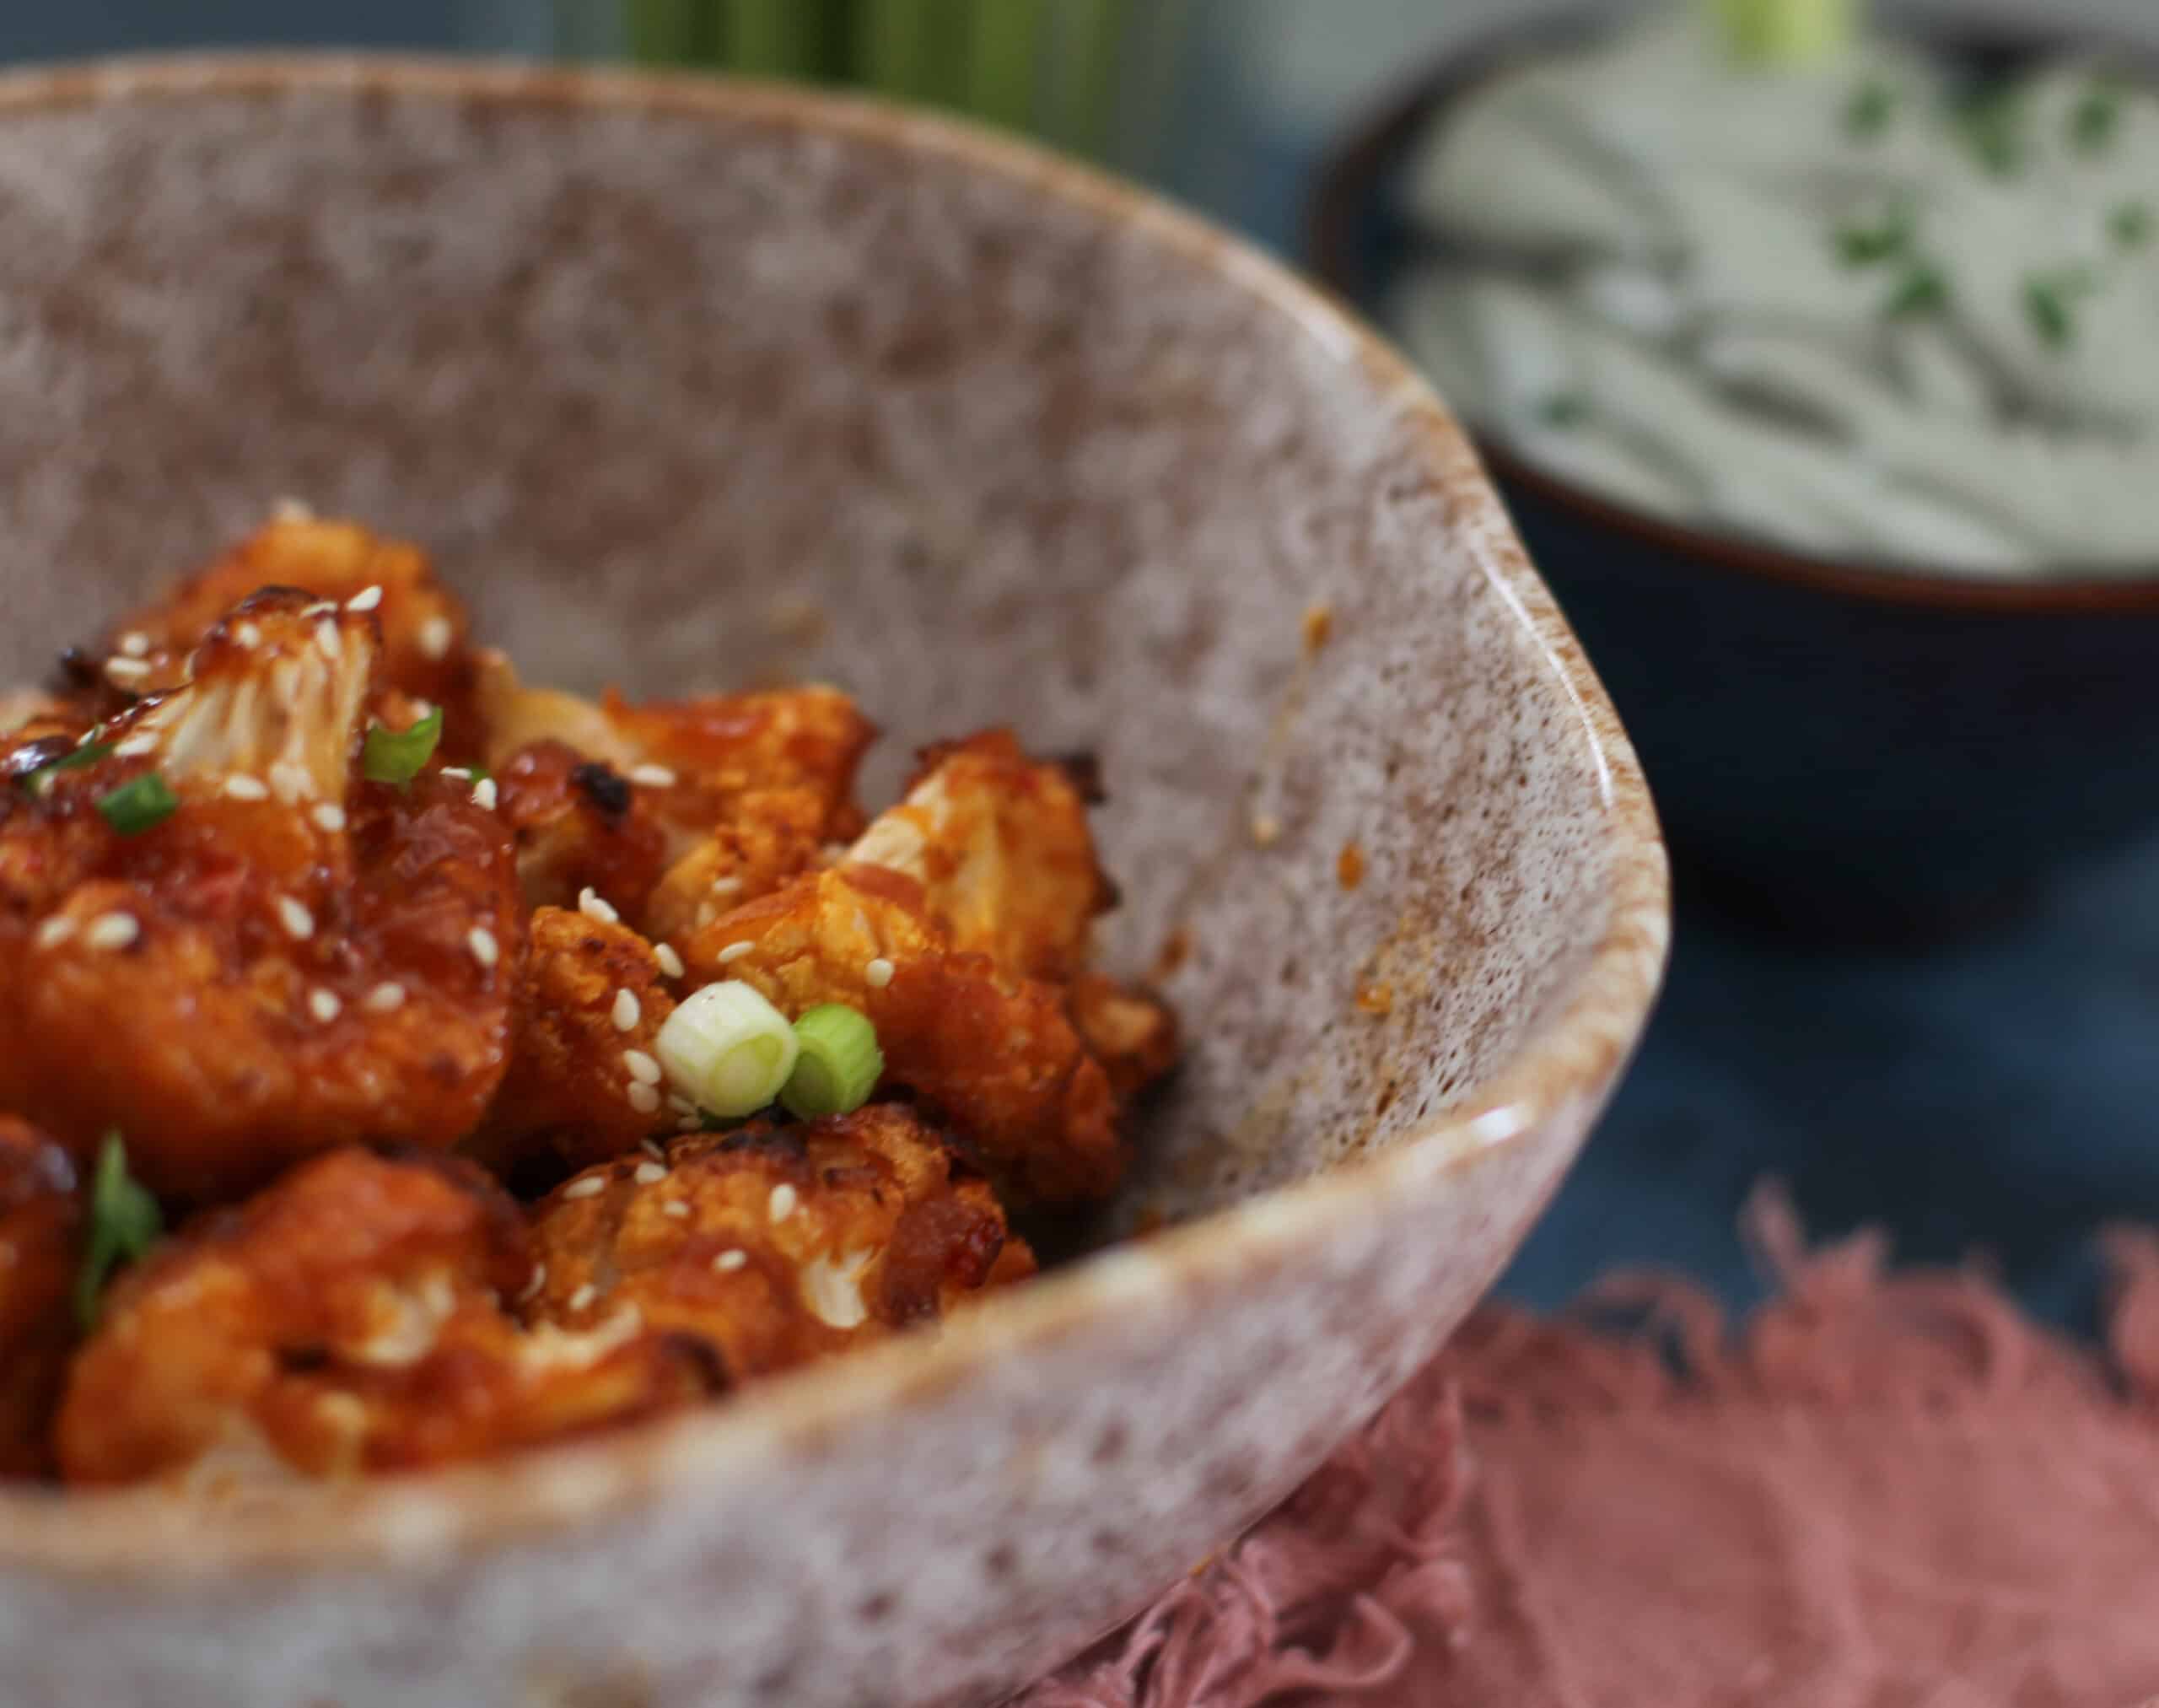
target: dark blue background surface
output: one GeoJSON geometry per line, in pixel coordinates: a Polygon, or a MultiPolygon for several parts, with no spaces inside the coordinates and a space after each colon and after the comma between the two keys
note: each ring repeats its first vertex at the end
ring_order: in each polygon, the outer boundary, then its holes
{"type": "Polygon", "coordinates": [[[2089,1236],[2110,1220],[2159,1220],[2159,1150],[2151,1113],[2159,1102],[2159,845],[2065,881],[2022,921],[1989,939],[1924,955],[1834,952],[1752,938],[1688,906],[1683,895],[1667,991],[1633,1070],[1575,1171],[1501,1284],[1507,1294],[1542,1307],[1559,1304],[1611,1263],[1669,1264],[1707,1282],[1736,1303],[1760,1296],[1736,1231],[1737,1210],[1755,1181],[1781,1177],[1817,1238],[1876,1221],[1893,1232],[1899,1258],[1946,1262],[1986,1253],[2012,1290],[2043,1317],[2083,1330],[2094,1327],[2099,1274],[2089,1236]]]}

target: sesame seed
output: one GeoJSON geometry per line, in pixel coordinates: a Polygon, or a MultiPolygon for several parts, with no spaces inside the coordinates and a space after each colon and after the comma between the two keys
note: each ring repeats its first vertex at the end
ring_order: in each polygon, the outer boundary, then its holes
{"type": "Polygon", "coordinates": [[[775,1224],[785,1221],[796,1210],[799,1196],[795,1188],[790,1184],[783,1183],[773,1188],[768,1199],[768,1219],[775,1224]]]}
{"type": "Polygon", "coordinates": [[[864,969],[864,982],[872,989],[881,989],[889,986],[895,974],[894,962],[880,956],[868,962],[864,969]]]}
{"type": "Polygon", "coordinates": [[[159,743],[154,734],[144,733],[128,737],[116,745],[113,750],[113,756],[121,757],[139,757],[154,752],[159,743]]]}
{"type": "Polygon", "coordinates": [[[597,1289],[592,1283],[581,1284],[573,1292],[568,1301],[569,1310],[583,1311],[590,1306],[597,1298],[597,1289]]]}
{"type": "Polygon", "coordinates": [[[337,608],[335,601],[329,600],[319,600],[304,607],[300,614],[304,617],[315,617],[334,612],[337,608]]]}
{"type": "Polygon", "coordinates": [[[242,649],[251,649],[260,645],[262,637],[259,627],[252,622],[242,622],[234,632],[232,638],[242,649]]]}
{"type": "Polygon", "coordinates": [[[458,781],[469,782],[473,779],[473,772],[468,768],[462,767],[444,766],[440,774],[444,778],[458,781]]]}
{"type": "Polygon", "coordinates": [[[286,496],[279,498],[273,504],[272,513],[274,520],[289,523],[304,523],[315,520],[315,513],[311,505],[297,497],[286,496]]]}
{"type": "Polygon", "coordinates": [[[140,934],[139,922],[133,915],[114,910],[100,915],[90,923],[84,935],[84,941],[93,949],[116,950],[125,948],[136,941],[140,934]]]}
{"type": "Polygon", "coordinates": [[[484,968],[493,968],[499,960],[499,945],[493,933],[483,926],[476,926],[468,932],[466,940],[469,950],[475,961],[484,968]]]}
{"type": "Polygon", "coordinates": [[[690,1133],[700,1130],[703,1125],[702,1117],[694,1113],[677,1116],[676,1129],[678,1133],[690,1133]]]}
{"type": "Polygon", "coordinates": [[[613,907],[598,896],[593,887],[586,886],[579,892],[579,908],[583,915],[597,922],[609,924],[618,923],[620,915],[613,907]]]}
{"type": "Polygon", "coordinates": [[[250,801],[267,800],[270,792],[267,785],[259,779],[249,775],[235,774],[226,779],[223,786],[223,794],[232,799],[250,801]]]}
{"type": "Polygon", "coordinates": [[[1260,848],[1270,847],[1279,840],[1282,833],[1282,827],[1278,819],[1268,814],[1254,814],[1250,823],[1250,834],[1254,843],[1260,848]]]}
{"type": "Polygon", "coordinates": [[[433,703],[423,697],[413,697],[409,703],[414,723],[423,722],[433,714],[435,709],[433,703]]]}
{"type": "Polygon", "coordinates": [[[280,922],[286,932],[296,940],[304,940],[313,936],[315,928],[314,916],[307,907],[295,898],[280,896],[275,904],[280,922]]]}
{"type": "Polygon", "coordinates": [[[665,1153],[654,1140],[648,1138],[640,1141],[640,1147],[653,1161],[665,1163],[665,1153]]]}
{"type": "Polygon", "coordinates": [[[310,796],[314,793],[312,776],[303,764],[291,761],[278,761],[269,767],[268,779],[271,790],[282,801],[290,805],[310,796]]]}
{"type": "Polygon", "coordinates": [[[76,929],[76,922],[72,917],[57,915],[47,919],[40,928],[35,937],[36,945],[41,948],[52,948],[73,935],[76,929]]]}
{"type": "Polygon", "coordinates": [[[317,647],[326,659],[335,661],[342,656],[342,640],[335,623],[325,621],[318,625],[315,636],[317,647]]]}
{"type": "Polygon", "coordinates": [[[440,660],[447,655],[455,639],[454,628],[449,617],[438,615],[428,617],[422,625],[418,635],[418,643],[423,654],[430,660],[440,660]]]}
{"type": "Polygon", "coordinates": [[[140,632],[131,632],[119,638],[118,649],[130,658],[139,659],[145,657],[151,649],[151,641],[148,635],[140,632]]]}
{"type": "Polygon", "coordinates": [[[347,601],[346,609],[353,612],[363,612],[376,609],[382,603],[383,590],[380,585],[369,586],[347,601]]]}
{"type": "Polygon", "coordinates": [[[690,1205],[686,1201],[678,1199],[670,1199],[661,1205],[661,1214],[673,1219],[688,1219],[692,1213],[690,1205]]]}
{"type": "Polygon", "coordinates": [[[497,807],[498,800],[498,785],[493,778],[482,778],[474,787],[471,798],[473,804],[485,810],[493,811],[497,807]]]}
{"type": "Polygon", "coordinates": [[[405,987],[399,982],[387,981],[375,986],[364,999],[364,1005],[370,1012],[386,1013],[395,1011],[403,1005],[406,994],[405,987]]]}
{"type": "Polygon", "coordinates": [[[633,784],[657,789],[673,788],[677,781],[676,774],[670,768],[654,763],[643,763],[631,768],[627,773],[628,779],[633,784]]]}
{"type": "Polygon", "coordinates": [[[656,1183],[666,1177],[669,1170],[662,1164],[648,1160],[638,1165],[633,1174],[636,1183],[646,1185],[656,1183]]]}
{"type": "Polygon", "coordinates": [[[738,893],[743,887],[743,881],[740,876],[729,876],[713,879],[709,886],[710,893],[715,896],[726,897],[738,893]]]}
{"type": "Polygon", "coordinates": [[[310,992],[308,999],[309,1010],[318,1021],[327,1024],[336,1020],[342,1010],[342,1004],[337,997],[327,989],[319,988],[310,992]]]}
{"type": "Polygon", "coordinates": [[[658,1086],[663,1078],[660,1065],[654,1057],[641,1049],[629,1048],[622,1052],[622,1060],[634,1080],[647,1086],[658,1086]]]}
{"type": "Polygon", "coordinates": [[[336,804],[326,802],[319,804],[312,809],[311,816],[317,827],[327,832],[334,833],[343,830],[347,824],[347,816],[342,808],[336,804]]]}
{"type": "Polygon", "coordinates": [[[544,1286],[548,1269],[544,1262],[535,1261],[530,1280],[518,1296],[516,1302],[524,1303],[536,1296],[544,1286]]]}
{"type": "Polygon", "coordinates": [[[751,952],[756,946],[751,940],[739,940],[727,945],[719,951],[715,960],[720,964],[728,964],[751,952]]]}
{"type": "Polygon", "coordinates": [[[604,1188],[606,1183],[604,1177],[595,1174],[574,1180],[563,1188],[562,1195],[565,1199],[580,1199],[598,1195],[604,1188]]]}
{"type": "Polygon", "coordinates": [[[670,1107],[679,1114],[693,1115],[697,1113],[697,1105],[689,1098],[679,1093],[671,1092],[667,1095],[666,1100],[670,1107]]]}
{"type": "Polygon", "coordinates": [[[138,681],[150,675],[151,667],[146,661],[121,656],[115,656],[107,660],[105,667],[105,674],[115,682],[138,681]]]}
{"type": "Polygon", "coordinates": [[[637,996],[627,989],[616,991],[611,1009],[611,1018],[616,1030],[626,1032],[632,1031],[638,1025],[641,1016],[641,1005],[637,996]]]}
{"type": "Polygon", "coordinates": [[[662,975],[672,978],[679,978],[684,975],[685,967],[677,951],[669,944],[664,941],[654,945],[654,958],[662,975]]]}
{"type": "Polygon", "coordinates": [[[644,1114],[651,1114],[657,1112],[660,1105],[660,1095],[654,1086],[639,1081],[633,1081],[627,1086],[626,1093],[627,1100],[633,1110],[644,1114]]]}
{"type": "Polygon", "coordinates": [[[731,1248],[719,1253],[712,1261],[711,1267],[715,1272],[726,1273],[739,1270],[747,1263],[747,1254],[740,1248],[731,1248]]]}

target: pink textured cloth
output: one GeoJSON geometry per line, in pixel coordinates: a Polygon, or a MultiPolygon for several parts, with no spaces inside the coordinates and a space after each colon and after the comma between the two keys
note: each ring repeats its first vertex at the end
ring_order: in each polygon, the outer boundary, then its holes
{"type": "Polygon", "coordinates": [[[1490,1308],[1286,1505],[1098,1648],[1017,1699],[1028,1708],[1246,1708],[1268,1703],[1618,1708],[1750,1704],[1811,1708],[2124,1708],[2159,1697],[2159,1235],[2122,1231],[2106,1241],[2116,1282],[2104,1351],[2070,1344],[2029,1323],[1976,1274],[1887,1271],[1885,1242],[1866,1234],[1810,1257],[1782,1200],[1764,1194],[1748,1218],[1781,1290],[1736,1336],[1699,1293],[1666,1280],[1614,1276],[1564,1322],[1490,1308]]]}

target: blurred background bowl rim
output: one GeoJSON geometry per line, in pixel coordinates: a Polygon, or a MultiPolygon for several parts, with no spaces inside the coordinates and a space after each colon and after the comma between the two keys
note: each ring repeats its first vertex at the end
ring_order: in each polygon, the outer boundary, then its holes
{"type": "MultiPolygon", "coordinates": [[[[0,1571],[121,1591],[280,1572],[435,1566],[450,1549],[477,1553],[625,1517],[654,1497],[775,1463],[842,1423],[945,1387],[987,1357],[1016,1355],[1097,1325],[1135,1295],[1174,1296],[1181,1282],[1251,1272],[1311,1247],[1381,1194],[1427,1191],[1610,1091],[1639,1043],[1661,985],[1672,922],[1666,855],[1646,779],[1615,709],[1519,538],[1459,425],[1419,372],[1358,315],[1251,244],[1148,191],[1003,132],[871,98],[766,80],[487,58],[365,52],[214,52],[117,57],[0,73],[0,122],[72,108],[163,100],[255,98],[304,89],[492,102],[503,105],[789,126],[1005,179],[1158,247],[1325,348],[1344,374],[1424,445],[1419,462],[1456,501],[1452,527],[1574,716],[1565,725],[1601,773],[1601,809],[1584,817],[1604,857],[1605,919],[1579,971],[1511,1053],[1454,1109],[1427,1118],[1384,1150],[1351,1156],[1311,1176],[1067,1266],[955,1319],[933,1340],[902,1337],[790,1375],[727,1403],[569,1444],[403,1477],[309,1486],[216,1512],[157,1489],[0,1490],[0,1571]]],[[[1566,1171],[1542,1184],[1539,1210],[1566,1171]]]]}
{"type": "MultiPolygon", "coordinates": [[[[1760,538],[1659,516],[1543,468],[1481,428],[1459,423],[1497,480],[1568,513],[1572,518],[1683,561],[1693,571],[1722,570],[1865,606],[1973,615],[2061,617],[2159,611],[2159,541],[2152,567],[2125,574],[2072,566],[2043,576],[1992,577],[1876,559],[1810,553],[1760,538]]],[[[1376,313],[1363,233],[1405,151],[1431,119],[1520,59],[1609,35],[1625,18],[1607,7],[1577,6],[1485,26],[1440,51],[1359,108],[1325,149],[1304,206],[1299,261],[1358,316],[1376,313]]],[[[1930,8],[1912,20],[1919,27],[1898,33],[1939,49],[1945,39],[2024,52],[2074,47],[2133,62],[2159,85],[2159,45],[2090,30],[1988,15],[1962,18],[1930,8]]]]}

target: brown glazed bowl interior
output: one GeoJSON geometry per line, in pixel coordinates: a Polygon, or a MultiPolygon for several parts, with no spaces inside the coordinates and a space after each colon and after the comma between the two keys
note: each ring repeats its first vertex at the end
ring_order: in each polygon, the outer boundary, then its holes
{"type": "Polygon", "coordinates": [[[1442,1340],[1537,1215],[1612,1086],[1652,999],[1666,939],[1665,870],[1651,809],[1628,743],[1459,434],[1420,382],[1356,325],[1247,250],[1144,197],[1013,143],[905,113],[775,89],[607,74],[383,62],[237,60],[127,64],[0,80],[0,681],[34,676],[105,610],[210,552],[287,493],[422,540],[532,676],[648,694],[805,675],[848,687],[889,728],[874,800],[916,741],[1001,720],[1042,749],[1096,749],[1112,794],[1099,827],[1125,898],[1102,939],[1109,964],[1161,978],[1192,1038],[1128,1191],[1096,1235],[1166,1223],[946,1326],[659,1426],[507,1463],[199,1511],[149,1495],[0,1497],[0,1640],[9,1704],[985,1701],[1098,1634],[1282,1495],[1442,1340]]]}
{"type": "MultiPolygon", "coordinates": [[[[1828,559],[1642,513],[1541,469],[1488,436],[1478,448],[1512,516],[1605,677],[1651,774],[1683,884],[1809,939],[1929,939],[2004,917],[2055,871],[2159,828],[2159,698],[2149,692],[2150,656],[2159,638],[2159,541],[2151,572],[2127,575],[2060,568],[2043,579],[1991,580],[1898,564],[1828,559]]],[[[1392,283],[1422,245],[1399,211],[1400,175],[1413,144],[1504,66],[1591,40],[1613,25],[1610,13],[1590,11],[1511,20],[1453,47],[1382,96],[1349,125],[1316,177],[1305,226],[1306,256],[1322,282],[1381,321],[1392,283]]],[[[2058,24],[1899,12],[1914,40],[1978,75],[2000,74],[2062,51],[2159,71],[2152,46],[2066,34],[2058,24]]]]}

